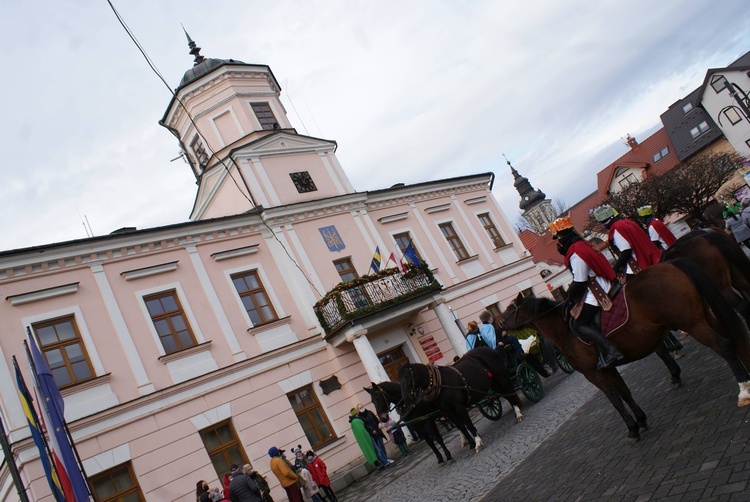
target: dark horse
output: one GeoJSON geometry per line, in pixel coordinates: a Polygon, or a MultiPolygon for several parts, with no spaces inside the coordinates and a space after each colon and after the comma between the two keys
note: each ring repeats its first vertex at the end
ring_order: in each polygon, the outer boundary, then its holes
{"type": "Polygon", "coordinates": [[[503,359],[496,350],[486,347],[471,349],[460,359],[450,366],[441,366],[417,364],[406,364],[399,369],[399,377],[404,403],[407,409],[424,401],[431,403],[442,411],[445,416],[453,422],[461,432],[471,448],[479,452],[483,444],[468,414],[467,406],[475,404],[487,396],[492,391],[507,399],[514,409],[517,423],[524,419],[520,410],[521,404],[505,368],[503,359]]]}
{"type": "MultiPolygon", "coordinates": [[[[745,368],[750,366],[739,347],[747,347],[749,342],[745,328],[740,318],[693,263],[684,259],[666,263],[659,263],[641,271],[624,288],[629,315],[627,322],[608,336],[614,342],[625,357],[618,365],[641,359],[658,349],[670,329],[677,328],[681,329],[725,359],[739,384],[738,406],[750,405],[750,376],[745,368]]],[[[569,363],[604,393],[626,423],[630,442],[635,443],[640,438],[639,430],[647,430],[647,417],[633,399],[630,391],[615,367],[597,370],[597,355],[594,348],[586,344],[573,334],[565,317],[564,306],[545,298],[525,298],[520,294],[506,310],[503,316],[503,324],[509,329],[524,325],[532,325],[560,349],[569,363]],[[634,413],[634,420],[623,404],[623,399],[634,413]]]]}
{"type": "Polygon", "coordinates": [[[696,263],[728,303],[744,317],[746,321],[750,326],[750,261],[738,243],[720,229],[714,230],[696,230],[682,236],[662,254],[661,261],[669,261],[679,258],[686,258],[696,263]]]}
{"type": "Polygon", "coordinates": [[[451,461],[452,457],[444,442],[435,422],[436,416],[443,413],[431,403],[422,401],[407,412],[404,408],[400,384],[393,382],[383,382],[379,384],[373,383],[371,388],[364,388],[369,394],[381,421],[387,421],[390,410],[390,404],[394,405],[402,420],[408,422],[415,430],[419,436],[425,440],[436,456],[439,464],[443,464],[444,460],[435,443],[439,444],[445,453],[446,461],[451,461]]]}

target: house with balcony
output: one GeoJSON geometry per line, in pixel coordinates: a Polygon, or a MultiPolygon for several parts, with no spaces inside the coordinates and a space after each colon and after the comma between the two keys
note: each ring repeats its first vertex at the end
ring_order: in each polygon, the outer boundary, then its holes
{"type": "MultiPolygon", "coordinates": [[[[250,462],[271,482],[273,498],[283,500],[283,492],[269,468],[268,447],[313,449],[324,459],[332,476],[364,461],[348,424],[348,410],[369,400],[363,386],[395,378],[403,361],[446,364],[466,350],[461,327],[487,309],[497,315],[519,293],[544,295],[547,288],[492,194],[495,175],[489,172],[404,185],[394,180],[389,188],[357,192],[336,157],[336,142],[299,134],[290,122],[280,99],[281,89],[269,65],[203,57],[194,42],[188,39],[194,64],[183,77],[160,122],[183,149],[198,188],[188,221],[150,229],[123,228],[108,235],[0,252],[0,316],[0,409],[24,487],[32,501],[53,500],[15,388],[12,358],[15,354],[28,383],[32,380],[22,347],[28,329],[39,345],[65,400],[65,416],[92,490],[100,500],[187,500],[199,478],[216,487],[231,464],[250,462]],[[419,261],[403,266],[398,255],[412,248],[419,261]],[[376,248],[382,265],[370,268],[376,248]]],[[[0,500],[15,500],[7,462],[1,468],[0,500]]]]}

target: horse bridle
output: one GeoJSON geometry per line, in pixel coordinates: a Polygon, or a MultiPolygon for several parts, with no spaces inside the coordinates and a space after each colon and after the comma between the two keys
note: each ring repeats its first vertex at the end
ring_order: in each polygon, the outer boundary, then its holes
{"type": "Polygon", "coordinates": [[[379,387],[371,389],[375,392],[379,394],[384,401],[390,405],[388,408],[387,414],[394,410],[398,412],[398,406],[403,402],[403,398],[396,403],[391,403],[390,399],[386,391],[379,387]]]}

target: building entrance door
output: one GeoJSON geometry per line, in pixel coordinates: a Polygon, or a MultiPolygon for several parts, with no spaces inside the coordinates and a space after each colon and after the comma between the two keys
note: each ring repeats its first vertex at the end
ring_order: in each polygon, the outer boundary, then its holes
{"type": "Polygon", "coordinates": [[[398,382],[398,370],[401,365],[409,362],[409,361],[403,350],[403,345],[400,346],[385,352],[378,354],[379,359],[385,370],[389,378],[393,382],[398,382]]]}

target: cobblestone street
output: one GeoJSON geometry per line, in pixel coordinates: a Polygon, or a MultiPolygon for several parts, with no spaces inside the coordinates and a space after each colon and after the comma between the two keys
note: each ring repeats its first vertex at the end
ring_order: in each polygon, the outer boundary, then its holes
{"type": "Polygon", "coordinates": [[[577,373],[569,375],[559,372],[544,383],[545,397],[537,404],[527,404],[524,410],[525,421],[517,425],[508,413],[498,422],[491,422],[475,412],[475,422],[486,446],[478,455],[460,447],[460,439],[455,431],[445,435],[455,461],[438,468],[433,453],[421,442],[414,448],[415,454],[405,458],[397,457],[397,463],[385,471],[372,473],[341,492],[340,501],[396,501],[429,500],[441,501],[498,500],[750,500],[750,494],[746,491],[750,477],[750,410],[736,408],[737,386],[724,362],[707,349],[690,340],[685,345],[686,357],[680,360],[684,386],[674,391],[669,389],[667,369],[653,356],[620,369],[637,401],[648,415],[650,428],[635,447],[626,445],[626,428],[617,413],[602,394],[577,373]]]}

